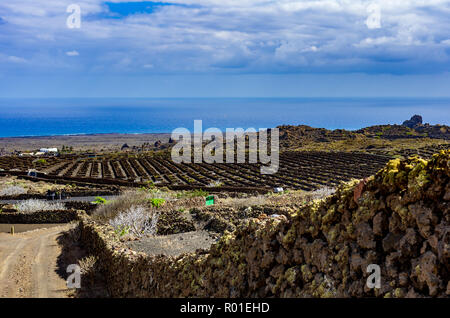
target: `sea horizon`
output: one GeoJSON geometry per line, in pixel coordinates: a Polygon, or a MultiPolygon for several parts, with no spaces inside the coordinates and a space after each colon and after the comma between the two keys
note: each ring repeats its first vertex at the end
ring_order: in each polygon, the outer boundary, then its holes
{"type": "Polygon", "coordinates": [[[221,98],[200,97],[198,98],[0,98],[0,138],[17,137],[78,136],[83,135],[112,134],[169,134],[176,128],[183,127],[193,131],[194,120],[203,120],[203,130],[213,127],[223,130],[227,128],[272,128],[282,125],[306,125],[316,128],[356,130],[373,125],[400,124],[415,114],[422,115],[424,123],[448,125],[450,121],[450,97],[309,97],[305,98],[293,97],[270,98],[264,97],[243,97],[221,98]]]}

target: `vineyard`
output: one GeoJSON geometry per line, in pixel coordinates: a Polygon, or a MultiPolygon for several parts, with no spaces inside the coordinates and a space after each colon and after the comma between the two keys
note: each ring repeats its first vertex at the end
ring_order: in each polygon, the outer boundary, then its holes
{"type": "Polygon", "coordinates": [[[83,180],[94,183],[120,184],[124,182],[138,184],[150,182],[157,186],[182,186],[188,188],[226,187],[239,188],[263,188],[282,187],[289,189],[313,190],[325,186],[334,186],[341,182],[356,178],[360,179],[376,173],[390,158],[386,156],[374,155],[361,153],[317,152],[285,152],[280,155],[280,167],[277,173],[273,175],[261,175],[260,170],[261,165],[248,163],[236,164],[217,163],[209,164],[204,163],[178,164],[173,162],[168,154],[146,155],[108,155],[96,158],[66,157],[52,157],[38,161],[32,158],[10,157],[0,157],[0,169],[7,171],[26,172],[30,169],[35,169],[46,174],[46,178],[70,180],[83,180]]]}

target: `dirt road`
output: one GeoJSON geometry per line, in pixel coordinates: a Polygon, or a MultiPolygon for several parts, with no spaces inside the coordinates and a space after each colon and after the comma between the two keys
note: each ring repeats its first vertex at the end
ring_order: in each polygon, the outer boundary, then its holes
{"type": "Polygon", "coordinates": [[[43,298],[53,298],[68,297],[69,291],[66,286],[65,278],[59,276],[57,272],[58,268],[57,261],[62,249],[57,242],[57,237],[64,231],[70,229],[72,225],[61,225],[61,226],[21,233],[13,235],[5,233],[0,233],[0,297],[9,297],[20,298],[24,297],[43,298]]]}

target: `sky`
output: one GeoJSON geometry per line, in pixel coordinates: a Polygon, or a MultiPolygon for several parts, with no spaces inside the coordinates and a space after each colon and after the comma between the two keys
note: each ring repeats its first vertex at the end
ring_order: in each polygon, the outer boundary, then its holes
{"type": "Polygon", "coordinates": [[[172,0],[168,2],[101,0],[0,0],[0,97],[290,97],[450,97],[450,0],[172,0]],[[72,8],[80,8],[80,26],[76,25],[78,12],[72,8]]]}

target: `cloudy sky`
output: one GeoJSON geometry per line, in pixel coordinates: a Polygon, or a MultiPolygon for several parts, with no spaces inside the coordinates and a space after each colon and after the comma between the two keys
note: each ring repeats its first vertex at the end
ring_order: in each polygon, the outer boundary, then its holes
{"type": "Polygon", "coordinates": [[[223,97],[258,96],[262,97],[303,96],[450,96],[450,0],[176,0],[168,2],[102,0],[1,0],[0,5],[0,97],[223,97]],[[75,23],[67,9],[72,3],[80,7],[81,27],[69,28],[75,23]]]}

